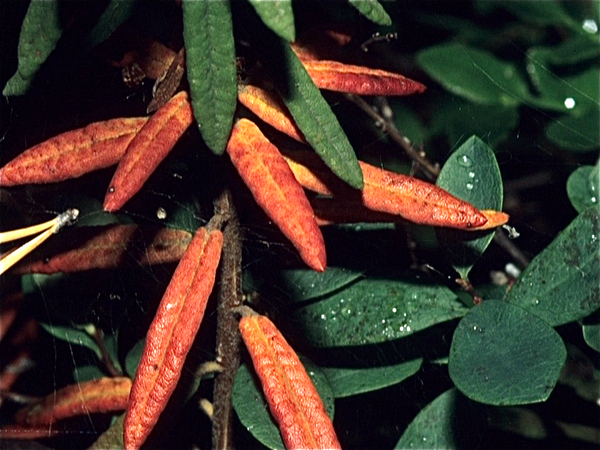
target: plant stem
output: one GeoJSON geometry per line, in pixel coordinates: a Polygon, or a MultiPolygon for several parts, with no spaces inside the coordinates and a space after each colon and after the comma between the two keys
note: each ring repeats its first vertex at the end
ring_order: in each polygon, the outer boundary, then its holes
{"type": "Polygon", "coordinates": [[[222,214],[227,220],[223,231],[224,239],[221,266],[221,281],[219,293],[217,313],[216,361],[222,366],[223,370],[216,376],[213,393],[212,448],[217,449],[230,449],[234,448],[233,442],[232,423],[233,412],[232,407],[232,391],[234,379],[239,365],[240,336],[238,328],[238,322],[233,310],[242,304],[241,279],[242,238],[238,220],[229,191],[225,191],[217,201],[217,212],[222,214]]]}

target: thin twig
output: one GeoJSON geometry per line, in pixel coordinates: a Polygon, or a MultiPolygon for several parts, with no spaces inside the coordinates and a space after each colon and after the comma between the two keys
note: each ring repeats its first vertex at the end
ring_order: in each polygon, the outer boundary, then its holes
{"type": "Polygon", "coordinates": [[[434,179],[439,175],[440,169],[429,161],[426,157],[422,155],[410,145],[409,141],[405,137],[396,127],[392,122],[388,120],[368,104],[365,100],[358,96],[353,94],[346,94],[346,97],[366,113],[380,126],[384,132],[387,132],[391,139],[403,149],[412,160],[422,167],[424,172],[429,178],[434,179]]]}
{"type": "Polygon", "coordinates": [[[217,212],[228,218],[223,231],[224,239],[221,266],[221,281],[218,300],[216,350],[218,363],[222,366],[223,370],[216,376],[213,393],[212,438],[212,448],[217,449],[234,449],[232,427],[233,422],[232,397],[232,391],[234,379],[239,366],[240,354],[240,338],[237,319],[233,310],[242,304],[241,277],[242,239],[238,220],[229,191],[225,191],[217,202],[217,212]]]}

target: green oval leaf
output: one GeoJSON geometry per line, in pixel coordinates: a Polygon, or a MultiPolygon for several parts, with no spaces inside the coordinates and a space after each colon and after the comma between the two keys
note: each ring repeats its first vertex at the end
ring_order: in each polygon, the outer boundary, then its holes
{"type": "Polygon", "coordinates": [[[224,152],[233,122],[233,118],[237,103],[237,77],[231,13],[228,1],[199,1],[187,0],[182,2],[183,10],[184,36],[187,72],[194,115],[205,143],[218,156],[224,152]]]}
{"type": "Polygon", "coordinates": [[[562,116],[552,121],[547,127],[545,131],[547,136],[550,141],[563,148],[571,151],[581,153],[593,151],[597,151],[600,146],[600,135],[598,132],[598,124],[600,121],[600,108],[592,108],[583,117],[562,116]]]}
{"type": "Polygon", "coordinates": [[[541,318],[553,326],[559,325],[583,318],[600,308],[600,250],[598,244],[600,233],[600,211],[596,208],[590,208],[583,212],[544,249],[528,266],[508,293],[506,300],[527,310],[541,318]]]}
{"type": "Polygon", "coordinates": [[[146,340],[144,338],[135,343],[131,350],[127,354],[125,360],[125,370],[127,374],[130,378],[134,379],[136,374],[137,370],[145,345],[146,340]]]}
{"type": "Polygon", "coordinates": [[[125,412],[119,416],[109,428],[101,434],[97,440],[87,449],[89,450],[119,450],[124,448],[123,437],[123,431],[125,412]]]}
{"type": "Polygon", "coordinates": [[[278,0],[266,2],[262,0],[248,0],[260,17],[264,24],[279,36],[289,42],[293,42],[296,37],[293,8],[291,0],[278,0]]]}
{"type": "Polygon", "coordinates": [[[57,338],[73,344],[86,347],[94,352],[100,361],[102,358],[102,353],[96,341],[85,331],[63,326],[59,326],[40,322],[40,324],[48,333],[57,338]]]}
{"type": "Polygon", "coordinates": [[[337,118],[334,114],[296,55],[286,43],[281,48],[284,61],[275,62],[275,70],[284,70],[277,79],[276,86],[286,105],[305,138],[332,171],[339,177],[353,187],[362,189],[363,185],[362,173],[353,149],[337,118]],[[287,80],[285,84],[281,84],[281,80],[287,80]]]}
{"type": "Polygon", "coordinates": [[[394,449],[444,449],[448,450],[455,449],[477,448],[481,444],[480,439],[487,426],[485,422],[486,416],[481,406],[471,402],[462,395],[455,389],[450,389],[439,396],[422,410],[409,425],[396,445],[394,449]]]}
{"type": "Polygon", "coordinates": [[[120,26],[131,17],[136,6],[136,1],[111,0],[99,18],[96,24],[87,37],[84,45],[88,50],[106,40],[120,26]]]}
{"type": "Polygon", "coordinates": [[[416,358],[416,359],[393,365],[379,367],[361,368],[353,368],[321,367],[329,382],[336,398],[341,398],[373,391],[397,384],[403,381],[418,372],[423,362],[423,358],[416,358]]]}
{"type": "MultiPolygon", "coordinates": [[[[503,186],[500,171],[493,150],[476,136],[472,136],[451,155],[444,165],[437,180],[436,184],[457,197],[469,202],[479,209],[488,209],[501,210],[503,201],[503,186]]],[[[476,261],[486,249],[493,238],[494,230],[483,232],[462,232],[454,230],[437,229],[436,234],[439,240],[443,244],[452,265],[462,278],[467,278],[468,274],[476,261]]]]}
{"type": "Polygon", "coordinates": [[[46,1],[32,1],[29,6],[21,28],[18,49],[18,70],[8,81],[3,91],[4,96],[24,95],[38,70],[55,48],[62,34],[63,29],[60,22],[59,9],[59,2],[54,0],[46,1]]]}
{"type": "MultiPolygon", "coordinates": [[[[257,440],[270,449],[284,449],[285,447],[280,435],[279,428],[269,412],[269,408],[264,398],[260,382],[254,375],[253,369],[246,364],[242,364],[238,370],[235,379],[232,394],[232,400],[233,406],[241,422],[246,428],[257,440]]],[[[322,400],[328,415],[333,419],[334,411],[334,396],[326,377],[319,367],[304,357],[299,356],[306,369],[322,400]]]]}
{"type": "Polygon", "coordinates": [[[383,7],[377,0],[349,0],[350,5],[357,9],[361,14],[371,21],[379,25],[388,26],[392,24],[392,20],[383,7]]]}
{"type": "Polygon", "coordinates": [[[326,271],[319,273],[312,270],[297,269],[293,270],[285,270],[280,272],[280,279],[277,283],[283,292],[294,302],[300,302],[310,300],[330,294],[350,284],[363,276],[362,272],[351,271],[344,268],[332,267],[328,267],[326,271]]]}
{"type": "Polygon", "coordinates": [[[600,161],[596,166],[582,166],[575,170],[569,177],[567,181],[567,193],[572,204],[579,213],[590,207],[598,205],[599,174],[600,161]]]}
{"type": "Polygon", "coordinates": [[[318,347],[352,346],[385,342],[410,335],[439,323],[463,316],[468,310],[447,287],[434,284],[427,277],[415,272],[407,272],[384,278],[375,276],[359,281],[340,291],[320,301],[301,307],[294,312],[294,321],[311,344],[318,347]]]}
{"type": "Polygon", "coordinates": [[[497,2],[497,6],[505,9],[524,21],[541,25],[563,25],[583,33],[583,29],[579,25],[565,10],[560,1],[536,2],[526,1],[497,2]]]}
{"type": "Polygon", "coordinates": [[[515,65],[500,60],[490,53],[471,47],[459,44],[451,43],[431,47],[420,52],[417,56],[417,62],[426,73],[449,91],[476,103],[492,105],[516,106],[529,96],[527,83],[515,65]]]}
{"type": "Polygon", "coordinates": [[[452,339],[449,362],[449,374],[458,389],[469,398],[482,403],[496,405],[514,405],[534,403],[546,400],[554,388],[566,360],[566,350],[561,338],[556,331],[544,321],[523,309],[503,301],[489,300],[472,309],[460,322],[452,339]]]}
{"type": "Polygon", "coordinates": [[[582,328],[583,334],[584,339],[590,347],[600,353],[600,324],[584,324],[582,328]]]}

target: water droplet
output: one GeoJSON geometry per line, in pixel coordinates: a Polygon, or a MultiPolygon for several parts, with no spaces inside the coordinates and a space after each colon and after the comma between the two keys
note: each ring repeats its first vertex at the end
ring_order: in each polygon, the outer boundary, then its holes
{"type": "Polygon", "coordinates": [[[157,210],[156,214],[158,219],[162,220],[166,219],[167,215],[167,214],[166,210],[162,207],[159,207],[157,210]]]}
{"type": "Polygon", "coordinates": [[[323,320],[326,320],[326,318],[325,314],[321,314],[320,318],[323,320]]]}
{"type": "Polygon", "coordinates": [[[428,440],[426,439],[428,438],[424,437],[422,438],[423,442],[426,442],[428,440]]]}
{"type": "Polygon", "coordinates": [[[564,100],[564,104],[567,109],[572,109],[574,108],[576,103],[574,99],[571,97],[569,97],[564,100]]]}
{"type": "Polygon", "coordinates": [[[475,172],[470,171],[468,175],[469,177],[470,178],[474,178],[475,176],[475,172]]]}
{"type": "Polygon", "coordinates": [[[393,307],[392,310],[393,313],[396,313],[397,312],[397,308],[395,307],[393,307]]]}
{"type": "Polygon", "coordinates": [[[464,167],[471,167],[473,164],[473,162],[471,158],[466,155],[461,155],[457,157],[457,158],[459,165],[463,166],[464,167]]]}
{"type": "Polygon", "coordinates": [[[534,306],[539,305],[539,299],[535,298],[532,302],[532,303],[534,306]]]}
{"type": "Polygon", "coordinates": [[[592,234],[591,238],[592,240],[592,242],[596,242],[598,238],[597,237],[595,234],[592,234]]]}
{"type": "Polygon", "coordinates": [[[385,318],[384,320],[383,318],[381,321],[382,324],[385,324],[386,322],[385,318]]]}
{"type": "Polygon", "coordinates": [[[472,183],[468,183],[467,182],[466,187],[468,190],[472,190],[474,186],[472,183]]]}
{"type": "Polygon", "coordinates": [[[584,19],[582,26],[583,30],[590,34],[594,34],[598,32],[598,25],[596,21],[592,19],[586,19],[585,21],[584,19]]]}
{"type": "Polygon", "coordinates": [[[596,203],[597,202],[597,198],[593,196],[593,197],[590,198],[590,200],[592,203],[596,203]]]}
{"type": "Polygon", "coordinates": [[[410,326],[408,324],[406,327],[406,332],[410,332],[411,330],[410,326]]]}

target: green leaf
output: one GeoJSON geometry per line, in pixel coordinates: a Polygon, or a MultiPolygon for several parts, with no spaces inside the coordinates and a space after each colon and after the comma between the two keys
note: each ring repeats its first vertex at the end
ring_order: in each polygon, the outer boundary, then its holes
{"type": "Polygon", "coordinates": [[[111,0],[99,18],[96,24],[87,37],[84,46],[87,50],[103,42],[111,36],[115,30],[131,17],[136,5],[136,1],[111,0]]]}
{"type": "Polygon", "coordinates": [[[114,366],[121,374],[123,370],[120,363],[119,358],[119,341],[118,339],[119,335],[118,330],[115,333],[104,337],[104,341],[107,352],[114,366]]]}
{"type": "MultiPolygon", "coordinates": [[[[269,408],[263,395],[259,380],[254,375],[253,369],[246,364],[242,364],[236,374],[232,394],[232,400],[233,406],[241,422],[246,428],[257,440],[270,449],[285,449],[284,445],[277,425],[269,412],[269,408]]],[[[334,411],[334,396],[327,379],[323,372],[313,363],[301,356],[300,358],[306,369],[322,400],[328,415],[333,419],[334,411]]]]}
{"type": "Polygon", "coordinates": [[[73,376],[74,380],[78,383],[102,378],[106,376],[102,370],[98,366],[94,365],[86,365],[75,367],[73,372],[73,376]]]}
{"type": "Polygon", "coordinates": [[[399,101],[390,102],[394,115],[394,122],[403,135],[409,139],[414,146],[418,146],[425,141],[426,128],[419,116],[415,111],[399,101]]]}
{"type": "Polygon", "coordinates": [[[299,308],[294,313],[295,324],[312,345],[319,347],[332,347],[361,345],[385,342],[410,335],[439,323],[463,316],[468,310],[447,287],[434,284],[427,277],[415,272],[403,272],[386,278],[374,276],[361,280],[322,300],[299,308]]]}
{"type": "Polygon", "coordinates": [[[598,199],[600,182],[599,175],[600,161],[594,166],[582,166],[575,170],[569,177],[567,181],[567,193],[572,204],[579,214],[589,207],[598,206],[598,199]]]}
{"type": "Polygon", "coordinates": [[[579,25],[564,9],[560,2],[555,0],[540,2],[524,0],[520,1],[496,2],[498,7],[504,8],[522,20],[526,22],[534,23],[540,25],[554,25],[559,26],[563,25],[569,28],[582,32],[584,32],[579,25]]]}
{"type": "MultiPolygon", "coordinates": [[[[486,209],[501,210],[503,201],[503,186],[500,171],[493,150],[476,136],[472,136],[451,155],[444,165],[437,180],[436,184],[457,197],[469,202],[479,209],[486,209]]],[[[440,229],[435,231],[439,241],[443,244],[453,266],[462,278],[467,278],[470,271],[476,261],[486,249],[493,238],[495,230],[483,232],[462,232],[454,230],[440,229]]]]}
{"type": "Polygon", "coordinates": [[[379,25],[388,26],[392,25],[392,20],[383,7],[377,0],[349,0],[350,5],[357,9],[361,14],[371,21],[379,25]]]}
{"type": "Polygon", "coordinates": [[[600,95],[598,80],[600,76],[600,70],[595,66],[575,75],[564,77],[560,77],[551,72],[546,65],[537,54],[529,52],[528,72],[533,84],[539,92],[539,96],[531,96],[527,102],[538,107],[566,113],[579,117],[586,115],[592,109],[598,109],[598,99],[600,95]]]}
{"type": "Polygon", "coordinates": [[[321,367],[329,382],[336,398],[341,398],[377,390],[400,383],[411,376],[418,372],[423,362],[423,358],[416,358],[416,359],[388,366],[364,368],[353,368],[321,367]]]}
{"type": "Polygon", "coordinates": [[[495,405],[514,405],[534,403],[546,400],[554,388],[566,360],[566,350],[562,339],[549,324],[520,307],[501,301],[489,300],[484,302],[478,307],[472,308],[460,322],[454,334],[450,351],[449,374],[458,389],[469,398],[478,402],[495,405]]]}
{"type": "Polygon", "coordinates": [[[600,324],[585,324],[582,326],[583,336],[585,341],[590,347],[600,353],[600,324]]]}
{"type": "Polygon", "coordinates": [[[40,324],[48,333],[57,338],[73,344],[86,347],[94,352],[100,361],[102,358],[102,353],[96,341],[85,331],[63,326],[59,326],[40,322],[40,324]]]}
{"type": "Polygon", "coordinates": [[[237,77],[231,13],[228,1],[202,1],[184,0],[183,4],[184,37],[187,72],[194,115],[205,143],[218,156],[224,152],[231,129],[235,110],[237,105],[237,77]]]}
{"type": "Polygon", "coordinates": [[[442,133],[447,135],[449,145],[453,148],[461,144],[471,136],[483,136],[488,144],[493,147],[504,141],[512,132],[519,122],[519,109],[513,106],[485,105],[472,103],[455,96],[447,96],[447,98],[441,98],[434,107],[433,116],[428,130],[431,136],[442,133]]]}
{"type": "Polygon", "coordinates": [[[39,69],[57,45],[63,30],[60,22],[59,9],[59,2],[55,0],[31,1],[22,25],[19,38],[18,53],[18,70],[8,81],[3,91],[3,96],[12,96],[25,94],[39,69]]]}
{"type": "Polygon", "coordinates": [[[600,109],[596,108],[592,108],[582,117],[562,116],[552,121],[545,130],[548,139],[557,145],[565,149],[575,152],[585,152],[596,151],[600,146],[600,136],[598,132],[598,124],[600,120],[600,109]]]}
{"type": "Polygon", "coordinates": [[[485,421],[486,416],[481,406],[471,402],[462,395],[455,389],[450,389],[439,396],[422,410],[418,414],[409,425],[396,445],[395,449],[436,449],[456,450],[468,448],[476,448],[481,444],[480,439],[487,425],[485,421]]]}
{"type": "Polygon", "coordinates": [[[133,379],[135,377],[137,370],[145,345],[145,338],[135,343],[131,350],[127,354],[125,360],[125,371],[128,376],[133,379]]]}
{"type": "Polygon", "coordinates": [[[590,59],[594,59],[600,57],[600,49],[598,43],[586,36],[576,35],[562,42],[558,45],[550,47],[534,47],[529,50],[527,55],[529,62],[540,62],[550,63],[556,65],[567,65],[576,64],[590,59]],[[535,58],[535,61],[530,60],[535,58]]]}
{"type": "Polygon", "coordinates": [[[297,269],[295,270],[284,270],[280,272],[280,279],[277,283],[281,290],[293,300],[291,301],[300,302],[310,300],[330,294],[350,284],[363,276],[362,272],[351,271],[345,268],[329,267],[325,272],[319,273],[312,270],[297,269]]]}
{"type": "Polygon", "coordinates": [[[590,208],[578,215],[569,226],[558,235],[528,266],[508,293],[506,300],[527,310],[541,318],[553,326],[559,325],[583,318],[600,308],[600,250],[598,244],[600,233],[600,211],[596,208],[590,208]]]}
{"type": "Polygon", "coordinates": [[[278,0],[266,2],[262,0],[248,0],[263,22],[274,32],[283,39],[289,42],[293,42],[296,37],[293,8],[291,0],[278,0]]]}
{"type": "Polygon", "coordinates": [[[520,104],[524,98],[528,97],[527,83],[515,65],[501,60],[490,53],[468,46],[452,43],[430,47],[420,52],[417,56],[417,62],[426,73],[449,91],[476,103],[491,105],[516,106],[520,104]]]}
{"type": "Polygon", "coordinates": [[[119,450],[124,448],[123,437],[123,430],[125,413],[122,413],[107,430],[102,433],[99,437],[87,450],[119,450]]]}
{"type": "Polygon", "coordinates": [[[282,66],[275,68],[275,70],[285,70],[285,74],[281,74],[287,81],[286,85],[277,84],[277,88],[292,116],[308,142],[337,176],[355,188],[362,189],[363,185],[362,173],[352,147],[337,118],[315,85],[302,64],[289,45],[285,44],[282,48],[284,61],[282,66]]]}

